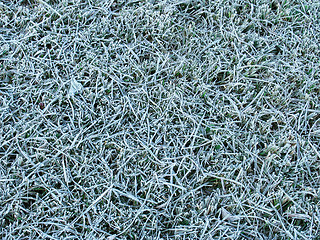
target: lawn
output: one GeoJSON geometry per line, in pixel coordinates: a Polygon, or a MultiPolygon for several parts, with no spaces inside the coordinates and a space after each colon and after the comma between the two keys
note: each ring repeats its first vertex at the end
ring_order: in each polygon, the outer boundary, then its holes
{"type": "Polygon", "coordinates": [[[0,5],[0,238],[7,240],[20,239],[160,239],[320,239],[320,5],[318,1],[306,0],[183,0],[135,1],[99,0],[1,0],[0,5]]]}

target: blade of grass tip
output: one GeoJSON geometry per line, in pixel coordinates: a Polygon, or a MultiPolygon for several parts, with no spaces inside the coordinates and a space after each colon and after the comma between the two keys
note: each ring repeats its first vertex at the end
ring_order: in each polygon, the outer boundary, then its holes
{"type": "Polygon", "coordinates": [[[208,173],[210,174],[205,174],[208,176],[222,180],[234,183],[235,184],[242,186],[240,187],[245,187],[243,184],[237,181],[223,177],[218,176],[214,174],[208,173]]]}

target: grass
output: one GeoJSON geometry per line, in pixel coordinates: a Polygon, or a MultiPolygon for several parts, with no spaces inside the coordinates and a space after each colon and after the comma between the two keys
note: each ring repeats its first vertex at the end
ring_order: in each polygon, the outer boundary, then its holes
{"type": "Polygon", "coordinates": [[[320,239],[320,166],[319,41],[320,5],[313,1],[303,0],[269,1],[263,0],[169,1],[157,1],[37,0],[3,0],[0,4],[0,235],[2,239],[302,239],[320,239]]]}

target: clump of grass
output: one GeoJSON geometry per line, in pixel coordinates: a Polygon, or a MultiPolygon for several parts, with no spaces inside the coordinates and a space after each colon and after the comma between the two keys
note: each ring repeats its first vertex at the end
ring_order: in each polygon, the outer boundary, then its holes
{"type": "Polygon", "coordinates": [[[316,239],[319,235],[319,144],[320,138],[319,71],[319,6],[309,1],[159,1],[152,3],[145,1],[17,1],[0,2],[0,225],[0,236],[4,239],[82,238],[88,239],[316,239]]]}

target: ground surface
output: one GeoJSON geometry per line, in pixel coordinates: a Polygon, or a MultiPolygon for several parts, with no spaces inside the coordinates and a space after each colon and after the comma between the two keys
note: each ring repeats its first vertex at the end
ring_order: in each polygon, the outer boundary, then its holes
{"type": "Polygon", "coordinates": [[[75,0],[71,1],[27,0],[16,1],[2,0],[0,4],[0,236],[4,239],[319,239],[320,233],[320,150],[319,146],[320,136],[319,70],[320,62],[320,5],[318,1],[295,0],[264,1],[260,0],[172,1],[117,1],[75,0]]]}

